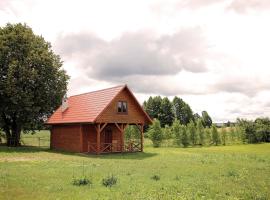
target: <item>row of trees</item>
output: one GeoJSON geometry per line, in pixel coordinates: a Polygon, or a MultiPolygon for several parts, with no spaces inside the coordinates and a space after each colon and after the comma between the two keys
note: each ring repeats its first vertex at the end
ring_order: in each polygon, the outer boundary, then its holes
{"type": "Polygon", "coordinates": [[[245,138],[246,142],[251,143],[270,142],[270,119],[268,118],[257,118],[257,119],[253,121],[251,120],[241,119],[237,119],[237,122],[238,126],[242,127],[245,133],[245,138]]]}
{"type": "MultiPolygon", "coordinates": [[[[198,146],[223,145],[231,144],[248,143],[270,142],[270,118],[258,118],[254,121],[242,119],[237,119],[236,123],[230,125],[230,127],[224,126],[218,129],[214,124],[210,127],[204,127],[203,124],[202,119],[190,122],[186,125],[181,124],[179,120],[175,119],[171,126],[166,125],[162,128],[159,120],[154,120],[153,123],[145,134],[152,142],[154,147],[158,147],[162,145],[169,146],[181,146],[179,147],[198,146]]],[[[125,132],[125,139],[127,140],[140,138],[140,132],[136,126],[128,126],[125,132]]]]}
{"type": "Polygon", "coordinates": [[[229,128],[223,127],[219,130],[214,124],[210,127],[204,127],[201,118],[195,122],[191,121],[186,125],[182,125],[179,120],[175,120],[171,126],[166,125],[163,129],[161,126],[159,120],[154,120],[153,124],[149,128],[148,132],[146,133],[152,142],[154,147],[159,147],[162,143],[166,143],[168,145],[174,145],[183,147],[194,146],[198,146],[221,145],[219,144],[226,145],[230,141],[231,144],[233,142],[238,143],[244,141],[244,132],[241,127],[237,127],[229,128]]]}
{"type": "Polygon", "coordinates": [[[144,101],[143,106],[145,110],[149,115],[152,119],[158,119],[160,122],[161,127],[165,127],[166,125],[171,126],[176,118],[182,125],[186,125],[191,122],[193,121],[194,122],[200,119],[204,127],[210,127],[212,124],[212,120],[211,118],[206,111],[203,111],[201,116],[197,113],[193,114],[193,112],[190,106],[180,98],[176,96],[173,98],[172,102],[166,97],[162,98],[161,96],[154,96],[156,97],[151,97],[146,101],[144,101]]]}

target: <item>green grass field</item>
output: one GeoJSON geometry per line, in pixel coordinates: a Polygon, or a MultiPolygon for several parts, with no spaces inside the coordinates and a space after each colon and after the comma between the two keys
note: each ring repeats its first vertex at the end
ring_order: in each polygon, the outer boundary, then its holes
{"type": "MultiPolygon", "coordinates": [[[[8,148],[0,145],[0,199],[83,199],[188,199],[270,199],[270,144],[259,144],[257,145],[246,145],[226,146],[195,148],[153,148],[146,144],[145,153],[122,154],[100,155],[101,156],[68,153],[51,151],[44,148],[32,147],[8,148]],[[78,178],[84,175],[93,182],[91,185],[83,186],[74,186],[72,183],[73,177],[78,178]],[[117,179],[117,184],[109,188],[102,185],[102,179],[113,174],[117,179]],[[152,180],[153,175],[159,176],[161,180],[152,180]]],[[[32,142],[36,142],[36,136],[48,136],[47,132],[42,132],[33,137],[32,142]]]]}

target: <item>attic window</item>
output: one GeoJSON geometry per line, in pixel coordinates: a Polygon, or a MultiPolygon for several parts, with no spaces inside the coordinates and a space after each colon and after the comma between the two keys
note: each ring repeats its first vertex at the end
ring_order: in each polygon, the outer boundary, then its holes
{"type": "Polygon", "coordinates": [[[118,113],[127,113],[127,102],[125,101],[119,101],[117,105],[117,109],[118,113]]]}

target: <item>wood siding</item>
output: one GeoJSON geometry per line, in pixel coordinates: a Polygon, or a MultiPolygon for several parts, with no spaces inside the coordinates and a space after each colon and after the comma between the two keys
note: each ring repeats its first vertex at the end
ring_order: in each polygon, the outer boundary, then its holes
{"type": "Polygon", "coordinates": [[[124,90],[120,92],[108,106],[98,117],[96,121],[99,122],[120,123],[131,123],[129,124],[136,123],[141,123],[146,124],[148,121],[145,116],[143,112],[139,106],[136,101],[126,88],[124,90]],[[117,110],[117,105],[118,101],[126,101],[128,106],[128,112],[126,113],[118,113],[117,110]]]}
{"type": "MultiPolygon", "coordinates": [[[[87,152],[88,150],[88,142],[92,143],[96,143],[97,141],[97,132],[94,126],[95,125],[89,124],[85,125],[82,125],[83,135],[83,152],[87,152]]],[[[121,141],[121,136],[120,132],[116,127],[114,124],[108,124],[101,133],[100,138],[101,143],[104,143],[105,141],[105,133],[107,129],[110,129],[112,132],[112,141],[117,141],[115,142],[120,143],[121,141]]],[[[117,150],[119,150],[118,148],[117,150]]],[[[91,152],[93,152],[92,150],[91,152]]]]}
{"type": "Polygon", "coordinates": [[[82,148],[81,142],[81,134],[80,125],[59,125],[55,126],[52,126],[51,133],[51,148],[56,150],[60,150],[76,152],[81,152],[82,148]]]}

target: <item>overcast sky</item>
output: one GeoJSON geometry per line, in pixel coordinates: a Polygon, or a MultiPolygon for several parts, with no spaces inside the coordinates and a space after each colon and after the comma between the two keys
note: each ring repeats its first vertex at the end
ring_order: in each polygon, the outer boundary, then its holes
{"type": "Polygon", "coordinates": [[[199,113],[206,109],[216,122],[234,120],[238,117],[253,119],[262,116],[270,116],[270,0],[131,0],[73,0],[39,0],[0,0],[0,26],[10,23],[25,22],[33,29],[36,34],[41,35],[52,44],[54,51],[59,54],[64,62],[63,66],[71,77],[68,94],[71,95],[126,83],[134,92],[141,103],[151,95],[174,96],[179,96],[189,103],[194,111],[199,113]]]}

